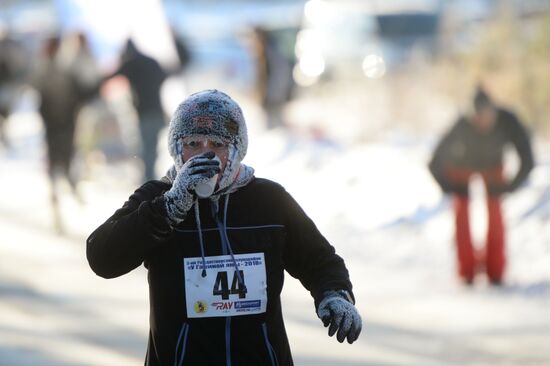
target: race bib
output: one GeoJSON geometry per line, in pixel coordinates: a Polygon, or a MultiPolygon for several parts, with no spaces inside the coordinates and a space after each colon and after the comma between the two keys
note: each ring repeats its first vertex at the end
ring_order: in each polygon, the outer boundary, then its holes
{"type": "Polygon", "coordinates": [[[267,287],[264,253],[253,253],[249,254],[242,254],[234,256],[238,266],[239,274],[230,255],[206,257],[206,276],[202,277],[203,267],[202,257],[184,258],[185,291],[187,314],[189,318],[220,317],[245,315],[262,313],[266,311],[267,301],[267,287]]]}

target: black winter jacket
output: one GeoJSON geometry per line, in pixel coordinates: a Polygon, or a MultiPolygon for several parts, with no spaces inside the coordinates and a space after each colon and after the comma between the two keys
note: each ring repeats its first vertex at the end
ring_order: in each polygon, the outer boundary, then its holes
{"type": "Polygon", "coordinates": [[[163,114],[163,110],[161,101],[160,92],[162,86],[167,76],[167,74],[156,60],[137,51],[128,53],[118,70],[105,79],[111,78],[116,75],[123,75],[131,85],[133,103],[139,115],[150,112],[163,114]]]}
{"type": "Polygon", "coordinates": [[[450,182],[445,170],[456,168],[469,170],[473,172],[481,172],[497,168],[503,164],[504,149],[508,144],[514,147],[520,160],[520,166],[516,174],[507,185],[507,190],[512,191],[516,189],[523,183],[534,166],[533,155],[528,133],[514,114],[504,109],[497,109],[497,118],[496,123],[492,130],[484,133],[480,131],[464,117],[460,118],[443,137],[434,151],[429,167],[432,174],[444,191],[449,191],[454,182],[450,182]]]}
{"type": "Polygon", "coordinates": [[[110,278],[125,274],[143,263],[148,270],[150,301],[150,329],[148,350],[145,365],[185,365],[218,366],[293,365],[290,349],[283,322],[280,298],[285,270],[298,279],[309,290],[317,306],[325,290],[344,289],[351,293],[352,286],[344,262],[290,195],[279,185],[268,180],[255,178],[246,186],[228,196],[222,196],[217,204],[208,199],[200,200],[199,208],[205,257],[227,254],[227,248],[224,242],[224,220],[228,240],[235,255],[246,253],[264,253],[267,284],[267,308],[265,313],[229,317],[189,318],[186,308],[183,258],[201,257],[198,231],[193,209],[181,225],[173,229],[166,223],[162,193],[170,188],[170,184],[160,181],[150,181],[137,190],[117,212],[90,235],[87,241],[87,258],[92,269],[100,276],[110,278]],[[227,218],[223,213],[228,198],[227,218]]]}

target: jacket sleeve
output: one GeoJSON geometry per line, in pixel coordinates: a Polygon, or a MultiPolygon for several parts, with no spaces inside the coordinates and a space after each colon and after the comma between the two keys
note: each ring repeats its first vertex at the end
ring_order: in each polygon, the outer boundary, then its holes
{"type": "Polygon", "coordinates": [[[325,291],[342,289],[347,290],[354,300],[348,271],[342,258],[336,254],[334,248],[319,231],[315,224],[305,213],[294,199],[284,190],[284,211],[287,234],[286,246],[283,256],[286,270],[294,277],[300,280],[304,287],[309,290],[315,301],[316,309],[325,291]]]}
{"type": "Polygon", "coordinates": [[[87,258],[90,266],[97,275],[106,278],[114,278],[127,273],[141,265],[150,253],[169,239],[173,230],[165,219],[165,212],[161,187],[164,183],[152,181],[145,184],[131,195],[127,202],[91,234],[87,240],[87,258]]]}
{"type": "Polygon", "coordinates": [[[509,190],[512,191],[517,189],[527,178],[534,166],[534,161],[532,149],[528,133],[514,115],[510,123],[510,135],[511,141],[517,152],[520,162],[520,166],[515,176],[509,184],[509,190]]]}
{"type": "Polygon", "coordinates": [[[453,191],[452,185],[449,181],[445,174],[445,170],[450,159],[449,149],[458,134],[459,124],[461,122],[457,122],[450,130],[446,132],[437,145],[433,153],[430,161],[428,167],[433,177],[444,192],[449,192],[453,191]]]}

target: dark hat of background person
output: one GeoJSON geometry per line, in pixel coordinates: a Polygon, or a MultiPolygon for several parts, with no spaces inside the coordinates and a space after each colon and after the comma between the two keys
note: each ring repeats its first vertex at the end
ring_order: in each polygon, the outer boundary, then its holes
{"type": "Polygon", "coordinates": [[[482,86],[478,86],[475,93],[473,101],[475,110],[479,111],[485,108],[493,106],[493,102],[489,95],[487,93],[482,86]]]}
{"type": "Polygon", "coordinates": [[[122,60],[126,60],[131,59],[137,56],[140,52],[137,47],[134,41],[130,38],[128,38],[125,44],[121,54],[121,58],[122,60]]]}

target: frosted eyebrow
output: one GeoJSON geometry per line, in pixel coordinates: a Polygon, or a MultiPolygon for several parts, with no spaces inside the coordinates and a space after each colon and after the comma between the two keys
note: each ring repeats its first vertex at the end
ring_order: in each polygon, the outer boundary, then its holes
{"type": "Polygon", "coordinates": [[[193,143],[197,143],[205,147],[208,143],[209,144],[220,147],[227,146],[229,145],[229,142],[217,136],[186,136],[188,137],[183,137],[181,140],[183,145],[187,145],[187,146],[193,143]]]}

